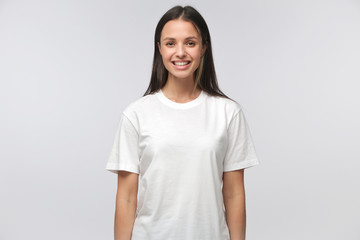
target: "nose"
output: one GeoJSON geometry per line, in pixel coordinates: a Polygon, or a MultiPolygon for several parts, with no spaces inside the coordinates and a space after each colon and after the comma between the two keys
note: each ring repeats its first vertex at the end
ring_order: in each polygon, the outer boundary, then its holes
{"type": "Polygon", "coordinates": [[[184,46],[180,44],[178,46],[177,44],[176,55],[176,56],[180,58],[184,58],[186,55],[186,51],[184,46]]]}

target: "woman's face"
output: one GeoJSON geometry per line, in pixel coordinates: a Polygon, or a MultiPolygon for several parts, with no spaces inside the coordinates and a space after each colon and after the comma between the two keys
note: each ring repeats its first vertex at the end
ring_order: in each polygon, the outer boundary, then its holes
{"type": "Polygon", "coordinates": [[[201,57],[205,51],[205,47],[202,46],[201,36],[195,27],[191,22],[180,19],[172,20],[166,23],[163,28],[161,34],[160,43],[158,43],[159,50],[165,67],[169,73],[168,77],[178,79],[189,79],[193,80],[195,70],[199,67],[201,57]]]}

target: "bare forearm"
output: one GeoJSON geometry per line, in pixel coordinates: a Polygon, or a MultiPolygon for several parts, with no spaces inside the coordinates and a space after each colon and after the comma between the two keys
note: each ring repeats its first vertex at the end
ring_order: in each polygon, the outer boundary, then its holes
{"type": "Polygon", "coordinates": [[[136,202],[132,202],[124,199],[117,199],[116,204],[115,218],[114,225],[114,240],[130,240],[135,219],[136,209],[136,202]]]}
{"type": "Polygon", "coordinates": [[[231,198],[225,199],[224,200],[226,219],[230,234],[230,239],[233,240],[245,240],[246,232],[246,214],[245,199],[244,195],[239,195],[231,198]]]}

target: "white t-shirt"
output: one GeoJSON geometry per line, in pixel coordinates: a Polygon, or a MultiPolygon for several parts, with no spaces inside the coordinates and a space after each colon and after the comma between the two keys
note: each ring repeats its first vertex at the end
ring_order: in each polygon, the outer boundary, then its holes
{"type": "Polygon", "coordinates": [[[229,233],[226,221],[222,192],[222,182],[223,172],[246,168],[259,164],[248,126],[241,105],[229,99],[211,96],[204,91],[194,100],[184,103],[177,103],[169,99],[160,90],[155,93],[141,97],[127,106],[121,116],[112,150],[106,166],[107,170],[116,173],[119,169],[139,174],[138,202],[131,240],[230,240],[229,233]]]}

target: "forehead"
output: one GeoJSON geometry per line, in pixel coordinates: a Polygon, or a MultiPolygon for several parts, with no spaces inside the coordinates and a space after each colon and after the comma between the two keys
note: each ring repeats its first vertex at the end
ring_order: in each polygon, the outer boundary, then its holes
{"type": "Polygon", "coordinates": [[[186,21],[182,19],[174,19],[176,20],[171,20],[166,23],[163,28],[161,34],[161,39],[168,37],[175,38],[185,38],[191,36],[199,37],[200,39],[200,35],[198,31],[192,23],[188,21],[186,21]]]}

